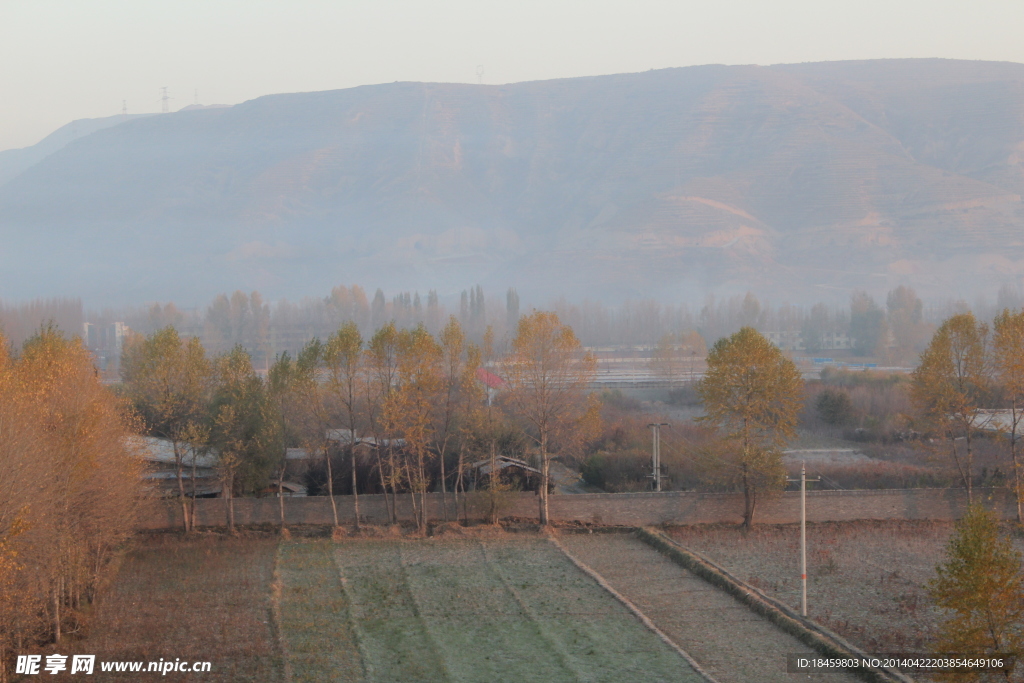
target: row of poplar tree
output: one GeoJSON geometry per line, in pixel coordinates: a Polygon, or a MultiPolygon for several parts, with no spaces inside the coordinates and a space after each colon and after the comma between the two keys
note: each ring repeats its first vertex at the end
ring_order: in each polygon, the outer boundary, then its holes
{"type": "Polygon", "coordinates": [[[140,460],[131,453],[129,436],[135,427],[120,401],[98,379],[91,356],[78,338],[68,339],[53,327],[46,327],[29,339],[14,358],[8,351],[7,341],[0,336],[0,681],[5,680],[7,666],[16,654],[39,643],[58,641],[81,628],[83,617],[112,568],[111,559],[134,531],[135,512],[139,502],[140,460]]]}
{"type": "MultiPolygon", "coordinates": [[[[541,472],[539,489],[542,521],[547,521],[548,451],[575,438],[597,411],[584,393],[596,366],[593,358],[585,354],[575,334],[552,313],[535,312],[520,319],[508,356],[493,360],[489,334],[481,347],[469,342],[458,320],[452,317],[435,338],[423,326],[402,330],[389,322],[365,341],[355,323],[346,323],[325,339],[311,338],[294,357],[281,353],[264,376],[254,370],[249,353],[240,346],[210,359],[197,338],[183,339],[173,327],[128,340],[122,358],[123,389],[141,417],[146,433],[169,440],[175,453],[178,493],[186,531],[195,525],[194,497],[188,489],[189,467],[203,451],[214,455],[225,495],[228,525],[234,526],[232,498],[284,483],[287,447],[304,447],[309,457],[323,463],[336,527],[340,522],[334,500],[333,454],[340,448],[350,460],[351,491],[355,496],[354,525],[359,526],[359,491],[383,492],[390,518],[396,521],[396,497],[408,493],[418,526],[427,523],[426,492],[441,491],[446,515],[450,498],[458,510],[459,496],[466,493],[466,463],[493,454],[498,445],[533,439],[541,472]],[[493,405],[477,372],[488,363],[502,376],[502,389],[493,405]],[[369,439],[371,463],[359,463],[355,436],[369,439]]],[[[282,524],[285,500],[280,496],[282,524]]]]}
{"type": "Polygon", "coordinates": [[[1018,521],[1022,521],[1024,502],[1024,470],[1019,443],[1024,413],[1024,310],[1005,309],[994,318],[992,326],[978,320],[969,312],[954,315],[943,322],[933,336],[912,376],[911,397],[925,430],[944,436],[952,463],[972,502],[974,498],[974,458],[976,439],[979,432],[1003,431],[1006,436],[1007,450],[1013,474],[1012,489],[1016,495],[1018,521]],[[997,419],[994,410],[1001,410],[1008,419],[997,419]]]}

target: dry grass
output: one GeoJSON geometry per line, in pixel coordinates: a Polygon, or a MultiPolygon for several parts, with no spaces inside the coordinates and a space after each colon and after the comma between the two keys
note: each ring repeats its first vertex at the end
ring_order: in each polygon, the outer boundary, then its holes
{"type": "MultiPolygon", "coordinates": [[[[81,640],[67,639],[46,649],[49,653],[97,655],[97,674],[100,660],[181,660],[213,662],[211,672],[192,676],[195,681],[281,681],[281,660],[273,635],[269,600],[277,539],[262,535],[233,537],[210,534],[187,539],[174,534],[161,534],[139,539],[134,550],[123,560],[117,580],[101,602],[89,633],[81,640]]],[[[167,680],[187,680],[189,675],[168,673],[167,680]]],[[[138,679],[140,674],[120,674],[122,679],[138,679]]],[[[78,677],[67,675],[69,681],[78,677]]]]}
{"type": "MultiPolygon", "coordinates": [[[[890,521],[808,524],[808,594],[809,616],[869,652],[927,652],[942,615],[930,605],[925,586],[934,575],[934,568],[944,557],[945,545],[952,531],[952,523],[890,521]]],[[[685,546],[700,553],[766,593],[798,609],[800,605],[799,525],[760,525],[747,532],[735,526],[715,525],[671,528],[668,534],[685,546]]]]}

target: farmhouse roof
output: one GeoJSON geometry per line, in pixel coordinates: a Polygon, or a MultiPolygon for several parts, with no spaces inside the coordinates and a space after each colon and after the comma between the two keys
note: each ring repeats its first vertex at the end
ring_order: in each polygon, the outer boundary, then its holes
{"type": "MultiPolygon", "coordinates": [[[[540,474],[539,470],[532,467],[524,460],[499,455],[495,459],[495,463],[498,471],[510,467],[514,467],[522,469],[529,472],[540,474]]],[[[475,469],[482,474],[488,474],[491,470],[491,459],[485,459],[473,463],[469,466],[475,469]]]]}
{"type": "Polygon", "coordinates": [[[492,389],[499,389],[505,382],[501,377],[483,368],[477,368],[476,375],[477,379],[482,382],[488,387],[492,389]]]}
{"type": "MultiPolygon", "coordinates": [[[[326,429],[326,436],[327,440],[347,444],[353,442],[353,437],[354,433],[350,429],[326,429]]],[[[378,444],[378,440],[373,437],[359,437],[355,433],[355,443],[368,445],[375,448],[378,444]]],[[[391,445],[401,447],[405,445],[405,439],[380,439],[380,445],[385,447],[391,445]]]]}
{"type": "MultiPolygon", "coordinates": [[[[1008,409],[997,409],[993,410],[979,410],[975,415],[973,421],[973,427],[980,430],[989,431],[1008,432],[1012,429],[1013,423],[1013,411],[1008,409]]],[[[1018,412],[1018,418],[1020,418],[1020,412],[1018,412]]]]}
{"type": "MultiPolygon", "coordinates": [[[[141,436],[130,436],[128,440],[129,445],[135,448],[140,455],[145,461],[165,465],[172,465],[176,463],[173,444],[170,440],[155,437],[141,436]]],[[[196,454],[192,448],[180,448],[183,466],[192,467],[194,457],[196,467],[214,467],[217,462],[216,452],[212,450],[196,454]]]]}

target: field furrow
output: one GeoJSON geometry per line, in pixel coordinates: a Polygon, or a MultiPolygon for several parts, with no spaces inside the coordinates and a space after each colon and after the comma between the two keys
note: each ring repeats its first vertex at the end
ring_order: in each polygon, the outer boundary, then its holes
{"type": "MultiPolygon", "coordinates": [[[[794,681],[799,676],[785,672],[787,653],[811,653],[808,647],[727,594],[684,569],[631,535],[623,534],[567,534],[559,538],[566,550],[598,573],[617,591],[637,606],[662,631],[722,683],[769,683],[794,681]]],[[[858,680],[849,673],[815,675],[814,679],[850,683],[858,680]]]]}
{"type": "Polygon", "coordinates": [[[366,669],[375,683],[409,683],[413,681],[444,681],[449,679],[443,661],[429,634],[410,590],[398,543],[357,541],[336,545],[333,554],[335,563],[346,583],[346,591],[351,601],[349,608],[361,638],[366,669]]]}
{"type": "Polygon", "coordinates": [[[277,598],[278,628],[282,639],[292,681],[330,681],[353,682],[366,680],[350,613],[337,570],[332,560],[333,545],[329,541],[281,543],[278,551],[277,578],[280,583],[277,598]]]}
{"type": "Polygon", "coordinates": [[[591,579],[580,571],[544,538],[533,538],[529,542],[501,543],[487,542],[490,561],[542,625],[542,630],[557,637],[562,655],[579,681],[698,681],[702,680],[681,657],[641,624],[628,610],[591,579]]]}
{"type": "Polygon", "coordinates": [[[539,683],[662,681],[697,681],[702,680],[677,653],[648,630],[627,610],[542,537],[521,535],[504,539],[353,540],[334,545],[333,558],[345,581],[346,590],[369,681],[535,681],[539,683]]]}
{"type": "Polygon", "coordinates": [[[538,625],[515,599],[514,595],[503,586],[499,575],[490,569],[478,545],[472,542],[456,541],[402,545],[410,587],[421,607],[425,623],[436,639],[448,670],[454,680],[467,681],[517,680],[562,682],[579,680],[565,665],[553,644],[545,638],[538,625]]]}

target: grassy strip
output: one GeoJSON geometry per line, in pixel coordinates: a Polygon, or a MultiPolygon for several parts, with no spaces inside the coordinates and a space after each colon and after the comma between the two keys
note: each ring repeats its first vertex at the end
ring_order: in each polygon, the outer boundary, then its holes
{"type": "Polygon", "coordinates": [[[487,544],[481,541],[479,547],[484,562],[492,577],[496,578],[507,594],[514,600],[526,622],[527,628],[532,628],[532,635],[539,641],[537,647],[544,647],[550,650],[551,660],[544,672],[548,680],[557,680],[556,669],[559,675],[564,675],[569,680],[579,680],[584,679],[579,674],[573,658],[558,635],[552,632],[549,624],[535,612],[514,584],[506,578],[505,574],[489,553],[487,544]]]}
{"type": "Polygon", "coordinates": [[[452,680],[467,681],[522,680],[529,681],[578,681],[540,626],[510,592],[479,543],[471,540],[439,540],[401,544],[405,569],[411,592],[417,602],[426,627],[437,646],[452,680]]]}
{"type": "Polygon", "coordinates": [[[501,543],[487,540],[489,560],[513,588],[546,633],[557,639],[559,648],[577,681],[624,681],[701,681],[679,654],[641,625],[632,614],[541,536],[527,540],[501,543]]]}
{"type": "Polygon", "coordinates": [[[362,652],[366,661],[366,667],[375,682],[409,683],[413,681],[446,681],[448,677],[439,649],[434,645],[410,590],[398,545],[403,542],[351,541],[333,545],[334,561],[343,578],[346,593],[349,597],[352,617],[359,630],[362,652]]]}
{"type": "Polygon", "coordinates": [[[553,534],[548,536],[548,540],[564,554],[576,567],[589,576],[600,586],[628,609],[642,624],[656,635],[671,648],[684,658],[697,675],[702,678],[708,683],[719,683],[706,671],[685,651],[654,624],[634,603],[617,591],[598,573],[575,557],[556,538],[553,534]]]}
{"type": "Polygon", "coordinates": [[[349,608],[340,584],[338,574],[331,557],[333,546],[329,541],[297,541],[282,543],[279,548],[278,577],[280,584],[280,595],[276,612],[288,663],[286,670],[292,681],[331,681],[356,682],[365,680],[355,634],[350,623],[349,608]]]}
{"type": "MultiPolygon", "coordinates": [[[[739,579],[709,560],[679,545],[657,530],[646,528],[639,528],[636,533],[639,538],[691,572],[725,591],[799,640],[824,655],[843,658],[866,657],[865,653],[835,633],[803,617],[787,605],[770,597],[739,579]]],[[[913,679],[898,671],[886,668],[859,668],[849,671],[871,683],[913,683],[913,679]]]]}
{"type": "Polygon", "coordinates": [[[287,642],[281,629],[281,601],[283,586],[280,570],[280,546],[275,555],[273,577],[271,588],[271,627],[275,641],[277,644],[282,663],[283,683],[292,683],[293,677],[287,642]]]}

